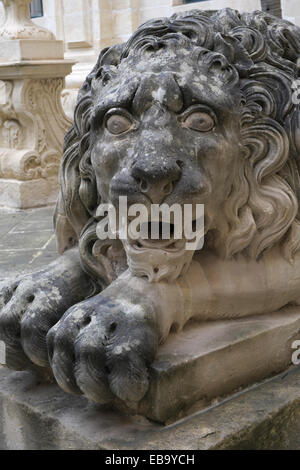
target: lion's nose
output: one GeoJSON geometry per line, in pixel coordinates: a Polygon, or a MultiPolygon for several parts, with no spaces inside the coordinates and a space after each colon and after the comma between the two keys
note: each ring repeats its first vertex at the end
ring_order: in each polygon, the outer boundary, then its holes
{"type": "Polygon", "coordinates": [[[141,164],[136,164],[132,168],[132,175],[139,186],[141,192],[149,197],[152,203],[160,204],[164,200],[166,196],[172,193],[176,182],[180,179],[181,173],[181,168],[177,163],[173,166],[168,168],[164,167],[155,168],[153,165],[141,164]]]}
{"type": "Polygon", "coordinates": [[[138,180],[141,192],[147,195],[152,202],[153,203],[160,204],[164,199],[168,195],[172,193],[174,186],[176,182],[175,180],[172,181],[164,180],[157,182],[150,182],[145,179],[138,180]]]}

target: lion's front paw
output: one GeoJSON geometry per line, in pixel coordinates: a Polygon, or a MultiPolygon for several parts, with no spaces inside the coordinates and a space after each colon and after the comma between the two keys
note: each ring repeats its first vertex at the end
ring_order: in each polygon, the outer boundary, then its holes
{"type": "Polygon", "coordinates": [[[44,367],[49,367],[48,356],[46,342],[46,335],[49,330],[59,319],[66,309],[62,296],[59,290],[50,280],[46,275],[38,273],[22,277],[14,281],[3,281],[0,285],[0,339],[5,343],[5,363],[7,367],[17,370],[24,370],[33,364],[44,367]]]}
{"type": "Polygon", "coordinates": [[[83,393],[90,399],[100,403],[107,403],[117,397],[127,403],[138,402],[145,394],[149,386],[148,367],[153,362],[158,344],[158,335],[152,322],[148,319],[140,306],[131,304],[124,304],[109,300],[101,294],[70,308],[62,318],[49,332],[47,336],[48,351],[52,369],[58,383],[65,391],[73,393],[83,393]]]}

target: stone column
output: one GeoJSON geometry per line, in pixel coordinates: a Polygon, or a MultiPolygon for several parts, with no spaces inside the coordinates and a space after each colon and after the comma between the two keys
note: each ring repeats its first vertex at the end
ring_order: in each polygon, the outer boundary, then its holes
{"type": "Polygon", "coordinates": [[[63,138],[71,123],[64,113],[61,102],[61,93],[65,85],[65,76],[71,72],[73,61],[64,60],[63,41],[57,41],[51,32],[34,24],[30,19],[29,10],[30,0],[3,0],[7,20],[0,31],[0,206],[20,208],[36,207],[54,203],[57,197],[58,187],[57,175],[62,153],[63,138]]]}

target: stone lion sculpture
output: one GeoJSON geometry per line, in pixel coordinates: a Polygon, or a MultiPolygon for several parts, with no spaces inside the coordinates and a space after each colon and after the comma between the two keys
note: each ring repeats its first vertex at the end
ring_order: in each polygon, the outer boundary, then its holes
{"type": "Polygon", "coordinates": [[[80,90],[72,127],[66,136],[60,174],[61,189],[54,217],[60,257],[44,270],[2,284],[0,294],[0,335],[6,346],[6,366],[19,370],[32,367],[51,368],[59,385],[67,392],[82,393],[90,399],[103,404],[118,399],[133,408],[146,393],[149,385],[148,369],[155,357],[158,345],[166,339],[170,331],[180,331],[190,319],[201,320],[231,319],[274,311],[289,304],[300,305],[300,228],[298,216],[300,133],[300,107],[292,102],[292,86],[298,75],[297,61],[300,50],[300,29],[290,23],[260,12],[242,14],[230,9],[216,11],[192,11],[150,21],[140,26],[127,42],[102,50],[97,63],[80,90]],[[183,245],[173,240],[168,241],[100,240],[97,236],[97,209],[100,203],[110,202],[117,208],[119,196],[127,196],[129,203],[205,204],[205,242],[202,250],[187,253],[183,245]]]}

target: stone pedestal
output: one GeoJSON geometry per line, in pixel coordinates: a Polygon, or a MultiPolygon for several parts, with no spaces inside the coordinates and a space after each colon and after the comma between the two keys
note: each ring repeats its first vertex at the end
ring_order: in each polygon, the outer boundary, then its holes
{"type": "Polygon", "coordinates": [[[288,368],[292,361],[293,350],[292,346],[294,341],[300,340],[300,309],[290,307],[276,313],[241,319],[190,324],[180,334],[171,334],[166,343],[159,348],[156,359],[151,368],[150,389],[140,404],[137,412],[146,416],[152,420],[165,423],[183,417],[195,410],[210,406],[213,402],[288,368]]]}
{"type": "Polygon", "coordinates": [[[62,450],[74,449],[131,450],[147,449],[154,450],[172,450],[241,449],[245,450],[300,449],[300,368],[294,366],[287,371],[268,380],[237,393],[213,406],[194,413],[185,419],[167,426],[156,423],[138,415],[127,416],[120,412],[97,406],[83,398],[66,394],[54,384],[42,384],[31,372],[14,372],[0,367],[0,449],[37,450],[57,449],[62,450]]]}
{"type": "Polygon", "coordinates": [[[0,33],[0,196],[0,205],[18,208],[37,207],[55,202],[58,190],[57,175],[62,153],[63,138],[71,123],[64,113],[61,102],[61,93],[65,85],[65,76],[71,72],[73,62],[64,60],[63,42],[55,40],[53,34],[31,22],[29,16],[29,0],[5,1],[7,18],[0,33]]]}
{"type": "MultiPolygon", "coordinates": [[[[12,427],[14,433],[18,427],[33,429],[28,433],[34,433],[32,422],[37,423],[40,428],[39,438],[45,427],[44,421],[53,420],[59,422],[53,428],[60,428],[68,434],[67,443],[59,442],[59,434],[50,438],[55,440],[54,447],[62,448],[71,446],[78,438],[84,448],[109,448],[108,428],[113,437],[115,448],[135,449],[137,445],[133,438],[124,438],[128,430],[137,436],[140,432],[141,446],[154,449],[151,444],[153,437],[157,445],[160,439],[158,432],[165,428],[161,424],[170,424],[199,412],[204,413],[218,404],[218,408],[229,400],[234,403],[236,394],[246,396],[250,387],[258,387],[260,381],[269,379],[275,375],[292,367],[293,343],[300,339],[300,308],[290,307],[271,314],[236,320],[219,321],[195,324],[189,324],[180,334],[171,334],[166,343],[160,347],[155,361],[150,368],[150,389],[136,410],[136,415],[123,408],[119,410],[96,405],[81,397],[73,398],[63,392],[54,384],[44,384],[37,386],[35,377],[30,373],[9,372],[5,369],[0,370],[0,399],[4,397],[7,408],[2,419],[6,419],[5,426],[12,427]],[[96,428],[98,433],[98,439],[93,435],[96,428]],[[17,409],[22,402],[22,412],[17,409]],[[31,411],[25,412],[26,406],[31,411]],[[46,402],[47,410],[43,409],[46,402]]],[[[159,448],[182,448],[177,435],[169,431],[171,444],[166,444],[162,438],[159,448]]],[[[220,439],[214,425],[214,431],[207,431],[204,437],[212,435],[215,445],[215,438],[220,439]]],[[[240,418],[237,414],[231,418],[236,421],[236,427],[241,433],[240,418]]],[[[272,403],[259,403],[266,415],[268,406],[272,408],[272,403]]],[[[19,448],[27,448],[26,438],[22,437],[19,448]]],[[[4,363],[5,354],[0,352],[0,363],[4,363]]],[[[274,395],[274,400],[278,406],[280,395],[274,395]]],[[[245,416],[245,421],[255,420],[253,416],[245,416]]],[[[222,427],[225,434],[230,434],[223,422],[222,427]]],[[[42,439],[36,448],[45,448],[42,439]]],[[[297,394],[298,404],[300,397],[300,385],[297,394]]],[[[204,432],[203,429],[199,429],[199,439],[204,432]]],[[[213,422],[213,413],[209,420],[211,426],[213,422]]],[[[300,382],[300,370],[296,380],[300,382]]],[[[195,439],[198,431],[194,430],[195,439]]],[[[223,419],[219,416],[218,423],[223,419]]],[[[194,418],[188,418],[193,422],[194,418]]],[[[188,435],[184,441],[188,441],[188,435]]]]}

